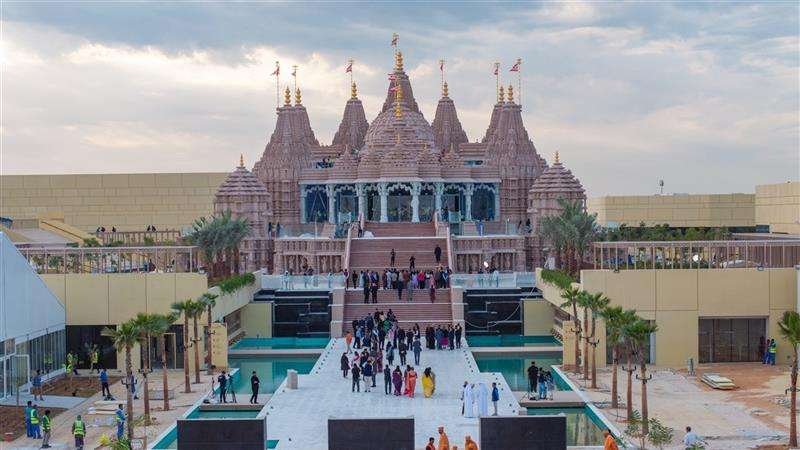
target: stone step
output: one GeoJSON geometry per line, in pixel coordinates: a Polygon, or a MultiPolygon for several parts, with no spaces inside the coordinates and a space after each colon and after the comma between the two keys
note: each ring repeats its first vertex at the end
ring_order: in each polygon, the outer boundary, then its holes
{"type": "MultiPolygon", "coordinates": [[[[378,304],[390,303],[405,304],[408,297],[408,291],[404,289],[402,300],[398,302],[397,295],[397,291],[393,289],[379,289],[377,293],[377,298],[378,304]]],[[[363,289],[348,289],[345,293],[345,304],[350,305],[363,304],[363,289]]],[[[429,291],[426,289],[415,289],[413,293],[414,302],[431,304],[429,300],[429,291]]],[[[450,303],[450,289],[436,289],[435,304],[442,303],[450,303]]]]}

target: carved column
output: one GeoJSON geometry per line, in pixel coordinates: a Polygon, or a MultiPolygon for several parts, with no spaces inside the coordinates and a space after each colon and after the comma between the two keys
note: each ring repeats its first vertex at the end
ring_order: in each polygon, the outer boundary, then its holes
{"type": "MultiPolygon", "coordinates": [[[[435,208],[437,213],[440,213],[442,209],[442,199],[444,192],[444,184],[441,182],[434,183],[435,189],[435,208]]],[[[442,220],[446,221],[449,219],[443,216],[442,220]]]]}
{"type": "Polygon", "coordinates": [[[328,223],[334,224],[337,222],[336,217],[335,199],[334,188],[334,184],[326,184],[326,192],[328,199],[328,223]]]}
{"type": "Polygon", "coordinates": [[[474,187],[472,183],[466,183],[465,190],[465,208],[464,221],[472,221],[472,209],[471,211],[472,203],[472,195],[474,191],[474,187]]]}
{"type": "Polygon", "coordinates": [[[356,220],[358,219],[359,215],[363,214],[366,220],[366,206],[365,208],[366,202],[364,184],[362,183],[357,183],[355,186],[357,198],[358,208],[358,212],[356,216],[356,220]]]}
{"type": "Polygon", "coordinates": [[[306,210],[306,186],[301,184],[300,193],[300,205],[301,223],[307,223],[306,210]]]}
{"type": "Polygon", "coordinates": [[[420,221],[419,216],[419,197],[421,189],[421,182],[412,182],[411,189],[412,197],[411,201],[412,213],[412,222],[416,223],[420,221]]]}
{"type": "Polygon", "coordinates": [[[379,193],[380,197],[380,222],[384,223],[388,222],[388,190],[387,183],[383,182],[378,184],[379,193]]]}
{"type": "Polygon", "coordinates": [[[495,207],[494,216],[493,220],[500,220],[501,215],[500,214],[500,187],[499,183],[494,184],[495,190],[494,195],[495,207]]]}

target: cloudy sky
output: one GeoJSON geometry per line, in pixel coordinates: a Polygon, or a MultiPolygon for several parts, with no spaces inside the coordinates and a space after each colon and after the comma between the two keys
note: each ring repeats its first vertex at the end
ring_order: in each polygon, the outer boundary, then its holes
{"type": "Polygon", "coordinates": [[[438,59],[447,59],[446,75],[465,130],[472,141],[482,138],[495,97],[492,61],[502,61],[504,83],[514,82],[507,69],[518,56],[523,59],[522,103],[526,126],[539,152],[550,162],[556,149],[592,195],[657,192],[657,181],[664,178],[667,192],[753,192],[754,185],[800,179],[799,7],[793,2],[761,4],[685,3],[588,3],[492,4],[417,3],[368,5],[363,3],[251,4],[178,3],[160,4],[85,2],[81,3],[3,3],[1,25],[2,112],[0,170],[3,174],[226,171],[234,167],[241,152],[250,167],[259,157],[275,122],[275,80],[269,76],[277,59],[286,73],[293,64],[299,65],[298,79],[316,136],[323,143],[330,143],[349,92],[344,66],[349,57],[356,59],[355,76],[370,121],[378,113],[392,61],[390,36],[397,31],[418,102],[430,122],[439,96],[438,59]]]}

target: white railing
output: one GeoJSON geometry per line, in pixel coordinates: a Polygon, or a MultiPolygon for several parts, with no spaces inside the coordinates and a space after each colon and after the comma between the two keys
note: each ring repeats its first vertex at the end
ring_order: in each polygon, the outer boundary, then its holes
{"type": "Polygon", "coordinates": [[[345,287],[345,277],[341,274],[324,274],[320,275],[261,275],[261,288],[273,290],[315,290],[328,291],[332,289],[345,287]]]}
{"type": "Polygon", "coordinates": [[[451,286],[460,287],[469,289],[482,288],[502,288],[535,287],[535,273],[529,272],[523,272],[501,273],[496,272],[494,273],[470,274],[451,274],[451,286]]]}

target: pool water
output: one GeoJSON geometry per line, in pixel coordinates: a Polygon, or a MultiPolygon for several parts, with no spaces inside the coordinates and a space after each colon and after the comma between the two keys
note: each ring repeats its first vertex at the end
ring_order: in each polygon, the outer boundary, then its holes
{"type": "Polygon", "coordinates": [[[602,430],[602,424],[587,407],[572,407],[570,408],[527,408],[527,415],[553,415],[564,414],[566,417],[567,433],[567,445],[572,446],[602,446],[604,441],[602,430]]]}
{"type": "Polygon", "coordinates": [[[534,336],[508,335],[497,335],[493,336],[470,336],[466,338],[470,347],[518,347],[541,346],[560,346],[561,344],[556,338],[550,335],[534,336]]]}
{"type": "MultiPolygon", "coordinates": [[[[512,390],[528,392],[527,370],[533,360],[539,368],[544,367],[549,368],[553,365],[559,365],[563,362],[561,353],[552,353],[518,354],[489,355],[477,354],[473,355],[481,372],[501,372],[512,390]]],[[[569,386],[562,380],[558,376],[554,371],[553,373],[555,384],[559,390],[570,390],[569,386]]]]}
{"type": "Polygon", "coordinates": [[[229,368],[240,368],[239,375],[234,377],[234,388],[236,393],[250,394],[250,379],[252,372],[256,371],[260,381],[259,393],[266,394],[274,393],[285,378],[289,369],[297,370],[298,374],[309,374],[317,359],[315,356],[307,357],[258,356],[229,356],[229,368]]]}
{"type": "Polygon", "coordinates": [[[308,349],[325,348],[330,340],[326,337],[322,338],[272,337],[274,338],[244,338],[229,348],[233,350],[260,349],[308,349]]]}

